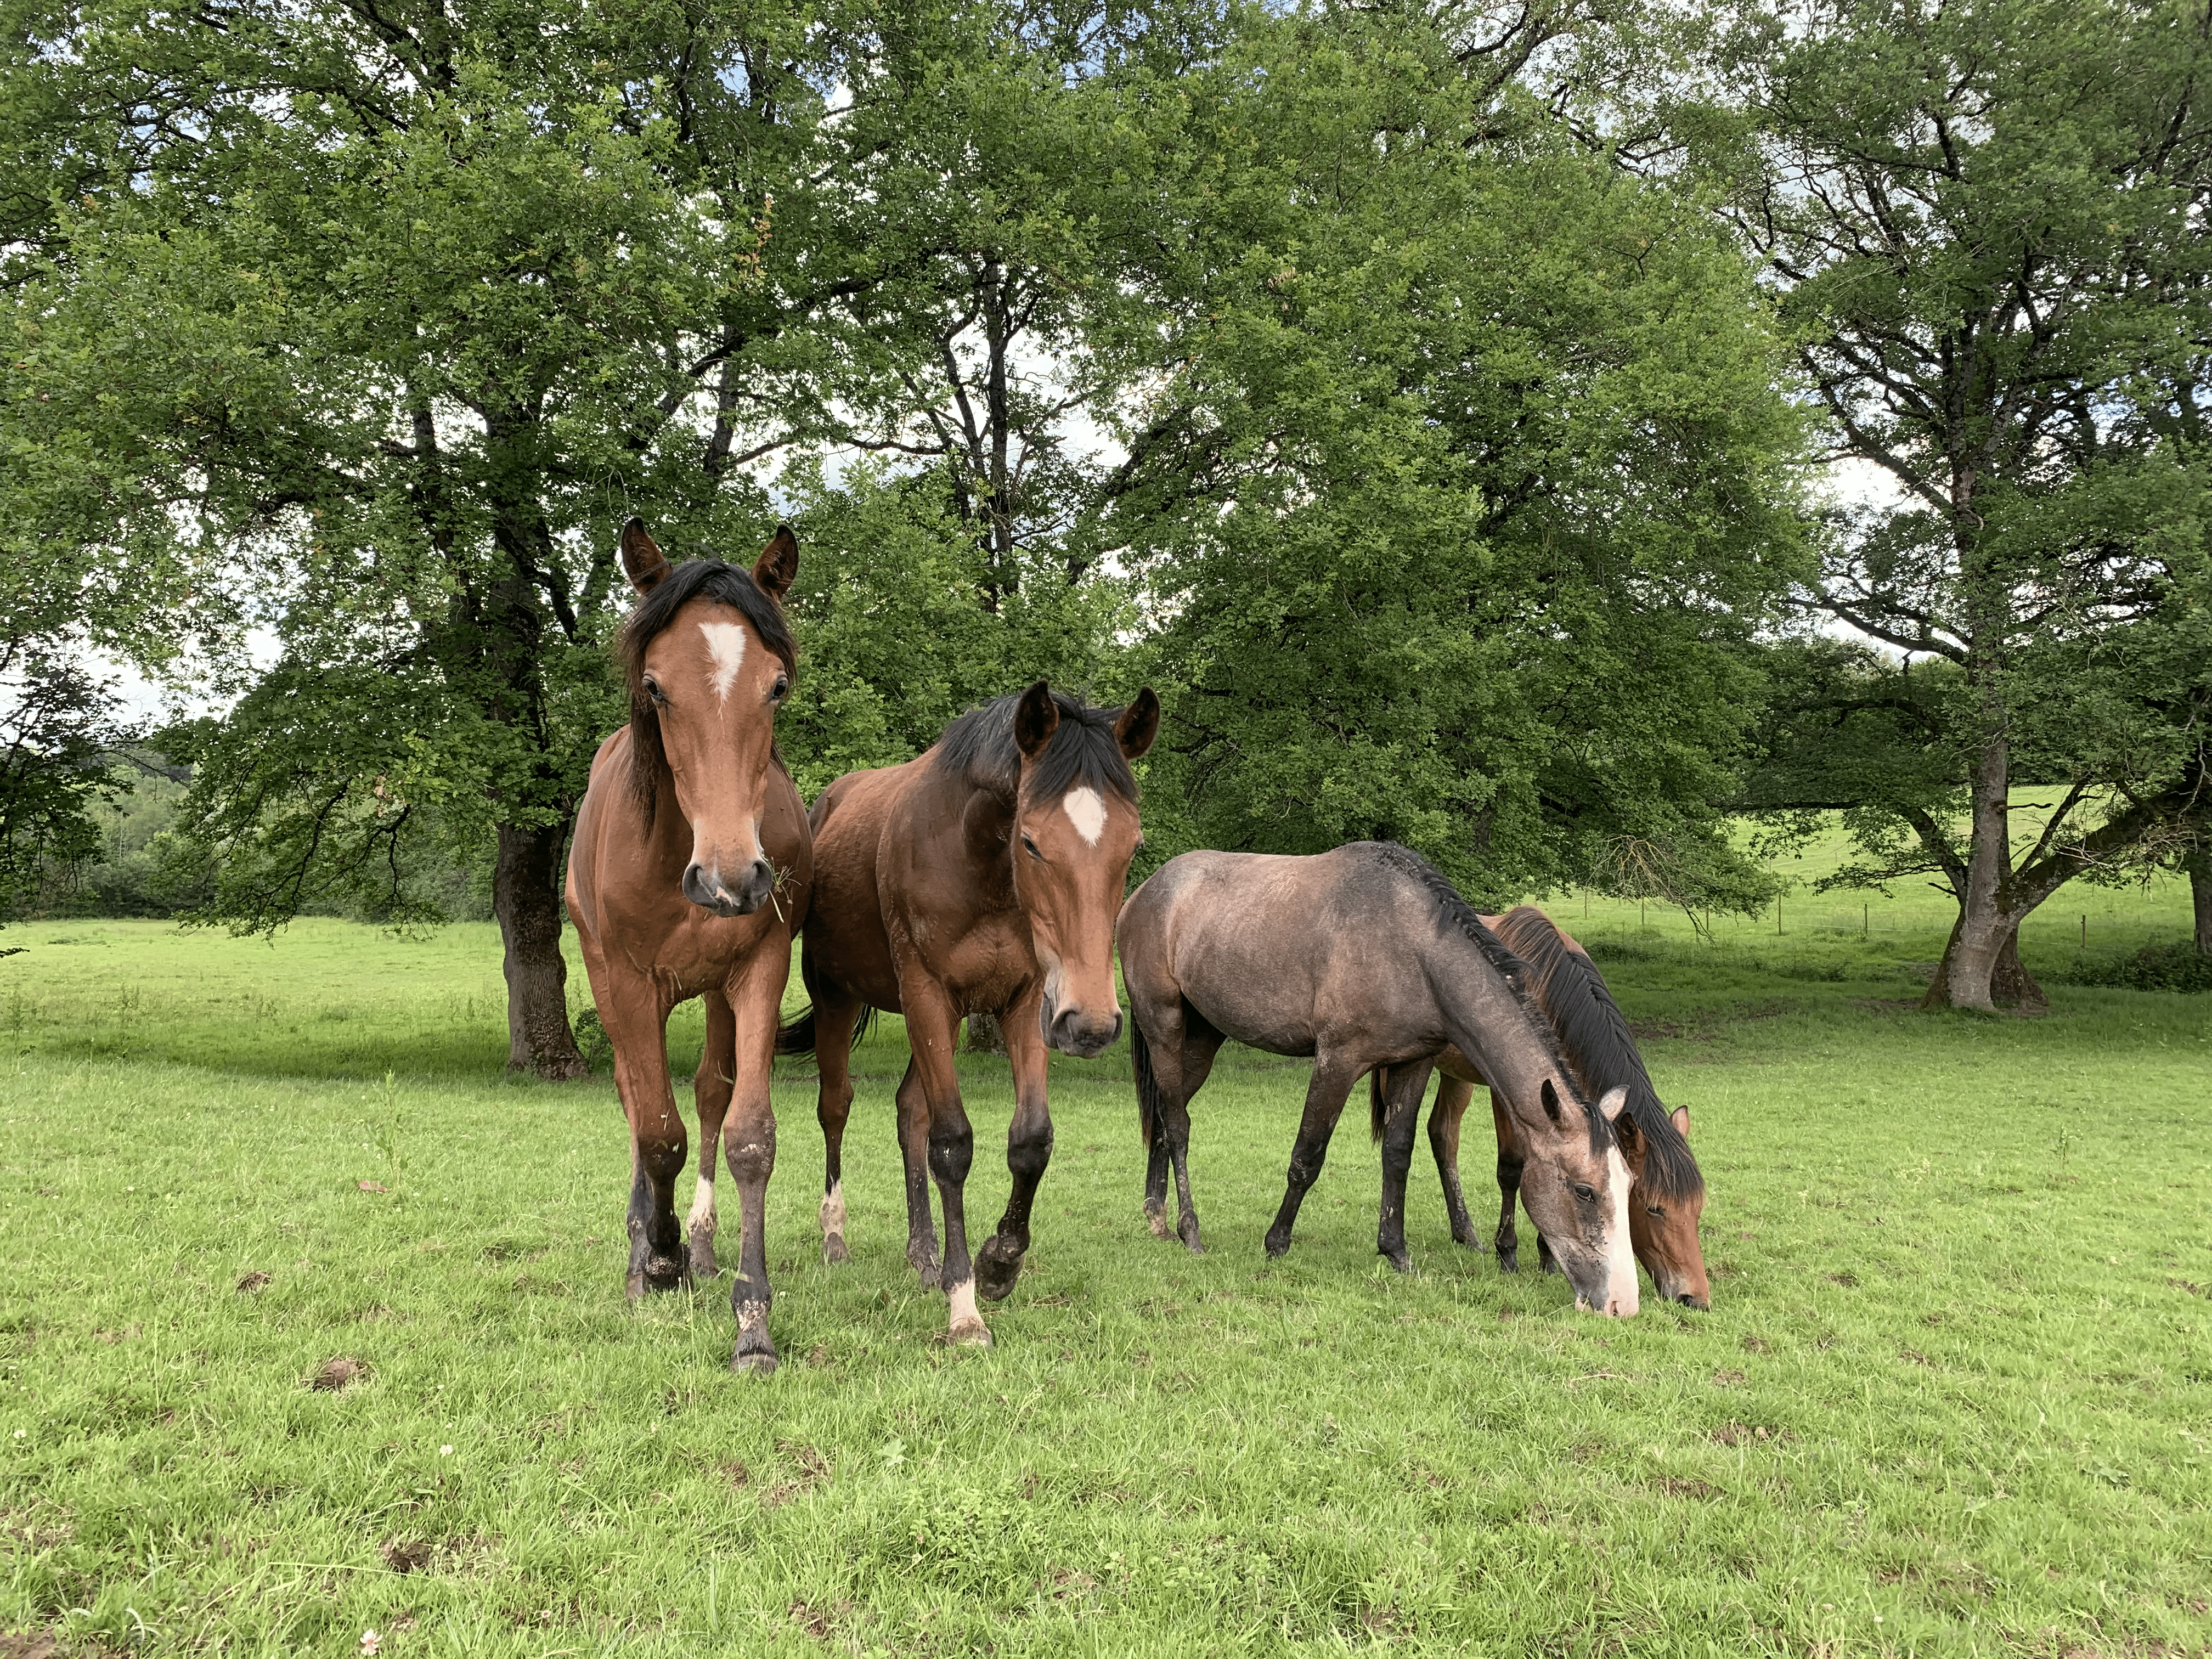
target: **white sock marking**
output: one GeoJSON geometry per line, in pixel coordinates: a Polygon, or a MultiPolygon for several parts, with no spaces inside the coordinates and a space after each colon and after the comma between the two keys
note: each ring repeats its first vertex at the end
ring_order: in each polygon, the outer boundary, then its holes
{"type": "Polygon", "coordinates": [[[694,1199],[687,1218],[687,1233],[697,1231],[702,1223],[711,1230],[715,1221],[714,1185],[711,1174],[702,1169],[697,1176],[694,1199]]]}
{"type": "Polygon", "coordinates": [[[957,1332],[966,1325],[980,1324],[975,1286],[972,1279],[956,1287],[948,1293],[949,1307],[949,1329],[957,1332]]]}
{"type": "Polygon", "coordinates": [[[743,625],[729,623],[714,622],[699,623],[714,665],[709,682],[724,704],[742,665],[746,648],[746,635],[743,625]]]}
{"type": "Polygon", "coordinates": [[[821,1203],[819,1210],[820,1228],[825,1238],[843,1234],[846,1224],[846,1207],[842,1194],[842,1180],[833,1184],[821,1203]]]}
{"type": "Polygon", "coordinates": [[[1070,791],[1063,799],[1063,809],[1087,845],[1097,847],[1102,836],[1106,817],[1104,804],[1097,791],[1086,787],[1070,791]]]}

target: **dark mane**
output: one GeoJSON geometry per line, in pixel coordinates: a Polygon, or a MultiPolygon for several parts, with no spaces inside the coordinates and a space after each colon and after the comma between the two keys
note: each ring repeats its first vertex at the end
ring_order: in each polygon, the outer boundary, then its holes
{"type": "Polygon", "coordinates": [[[1535,908],[1522,906],[1500,919],[1496,933],[1527,963],[1535,975],[1534,989],[1586,1090],[1597,1096],[1617,1085],[1628,1088],[1628,1109],[1647,1146],[1641,1180],[1660,1199],[1686,1201],[1704,1192],[1703,1176],[1690,1148],[1657,1095],[1624,1017],[1592,961],[1571,945],[1548,916],[1535,908]]]}
{"type": "MultiPolygon", "coordinates": [[[[1134,805],[1138,785],[1114,731],[1122,709],[1090,706],[1066,693],[1053,691],[1060,718],[1053,736],[1034,762],[1029,786],[1030,794],[1048,799],[1085,786],[1134,805]]],[[[1014,714],[1022,694],[1010,694],[958,716],[945,730],[934,749],[933,766],[957,773],[973,786],[1014,805],[1023,756],[1014,737],[1014,714]]]]}
{"type": "Polygon", "coordinates": [[[630,714],[630,788],[649,826],[654,817],[660,784],[668,769],[656,708],[643,688],[643,659],[647,646],[672,623],[678,612],[693,599],[702,597],[737,610],[751,625],[765,647],[781,661],[787,674],[795,672],[795,645],[780,605],[757,585],[749,571],[717,559],[696,559],[678,565],[635,605],[617,637],[616,651],[625,669],[630,714]]]}
{"type": "MultiPolygon", "coordinates": [[[[1395,842],[1365,843],[1379,863],[1423,884],[1437,905],[1439,923],[1450,926],[1474,945],[1513,992],[1527,1014],[1530,1028],[1563,1079],[1577,1085],[1576,1094],[1590,1095],[1581,1072],[1571,1065],[1549,1012],[1539,998],[1536,970],[1487,925],[1438,870],[1419,854],[1395,842]]],[[[1592,1152],[1600,1155],[1615,1144],[1612,1128],[1592,1096],[1581,1100],[1589,1124],[1592,1152]]]]}

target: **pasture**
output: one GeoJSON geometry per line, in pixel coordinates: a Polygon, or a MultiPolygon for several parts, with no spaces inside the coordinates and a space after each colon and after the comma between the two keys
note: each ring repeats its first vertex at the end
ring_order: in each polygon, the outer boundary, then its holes
{"type": "MultiPolygon", "coordinates": [[[[943,1304],[908,1273],[889,1097],[905,1057],[893,1018],[855,1053],[860,1092],[846,1145],[852,1261],[821,1266],[815,1224],[820,1145],[806,1074],[781,1075],[769,1231],[783,1369],[771,1380],[732,1377],[726,1277],[631,1310],[621,1297],[627,1136],[607,1078],[557,1087],[507,1081],[496,933],[465,926],[412,941],[334,921],[301,922],[271,945],[118,921],[25,924],[0,972],[0,1631],[54,1635],[65,1652],[448,1654],[1437,1652],[2144,1655],[2205,1651],[2212,1638],[2212,1033],[2203,998],[2053,986],[2040,1022],[1923,1017],[1909,1008],[1942,942],[1942,906],[1838,898],[1696,939],[1680,917],[1569,898],[1552,908],[1595,947],[1670,1103],[1688,1105],[1711,1192],[1705,1232],[1716,1306],[1612,1323],[1575,1314],[1565,1285],[1454,1248],[1424,1148],[1408,1202],[1415,1273],[1397,1276],[1374,1255],[1376,1159],[1354,1101],[1285,1261],[1261,1256],[1304,1087],[1304,1066],[1232,1052],[1194,1106],[1193,1170],[1211,1253],[1198,1258],[1146,1234],[1126,1042],[1094,1062],[1054,1060],[1057,1142],[1028,1270],[980,1352],[942,1346],[943,1304]]],[[[2171,889],[2063,897],[2027,943],[2039,972],[2061,964],[2093,907],[2106,949],[2180,932],[2187,896],[2171,889]]],[[[1001,1062],[969,1055],[962,1068],[979,1139],[970,1215],[996,1213],[1011,1096],[1001,1062]]],[[[1487,1130],[1468,1135],[1469,1194],[1486,1233],[1495,1215],[1487,1130]]],[[[685,1076],[700,1044],[696,1012],[671,1039],[685,1076]]]]}

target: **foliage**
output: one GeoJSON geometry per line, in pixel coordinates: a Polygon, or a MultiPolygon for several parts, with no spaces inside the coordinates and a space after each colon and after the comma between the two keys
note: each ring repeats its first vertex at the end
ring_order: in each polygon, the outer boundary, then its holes
{"type": "MultiPolygon", "coordinates": [[[[2201,103],[2211,46],[2195,7],[2115,0],[2060,8],[2025,0],[1841,0],[1837,3],[1750,3],[1726,14],[1705,65],[1741,118],[1728,213],[1768,264],[1838,451],[1879,470],[1894,500],[1835,515],[1811,606],[1893,651],[1949,665],[1938,695],[1900,695],[1902,670],[1828,658],[1843,676],[1829,708],[1793,711],[1850,731],[1844,748],[1827,757],[1787,735],[1779,743],[1802,803],[1854,806],[1877,865],[1915,861],[1939,870],[1960,902],[1960,929],[1936,987],[1938,1000],[1988,1008],[2020,921],[2075,873],[2164,855],[2199,793],[2208,678],[2205,453],[2193,438],[2212,269],[2200,228],[2212,138],[2201,103]],[[2014,776],[2062,789],[2069,818],[2017,863],[2004,805],[2014,776]]],[[[1703,107],[1682,124],[1708,140],[1725,124],[1703,107]]],[[[1770,777],[1769,800],[1794,788],[1770,777]]]]}
{"type": "Polygon", "coordinates": [[[1755,906],[1765,886],[1717,831],[1718,804],[1735,790],[1732,756],[1761,682],[1750,644],[1796,564],[1788,465],[1797,441],[1760,303],[1743,262],[1693,202],[1623,176],[1537,125],[1507,143],[1481,141],[1490,111],[1423,26],[1317,15],[1271,40],[1249,100],[1218,115],[1221,203],[1174,281],[1181,362],[1137,445],[1156,489],[1155,516],[1128,532],[1146,557],[1162,675],[1179,685],[1155,769],[1185,795],[1189,836],[1203,845],[1304,853],[1369,836],[1418,846],[1471,891],[1494,897],[1637,868],[1699,905],[1755,906]]]}
{"type": "Polygon", "coordinates": [[[129,788],[109,765],[110,751],[125,738],[112,690],[52,641],[0,639],[0,916],[38,884],[42,868],[50,863],[72,866],[92,857],[101,845],[96,808],[129,788]]]}
{"type": "Polygon", "coordinates": [[[2064,983],[2149,991],[2212,994],[2212,957],[2198,952],[2193,942],[2151,945],[2130,955],[2116,958],[2087,959],[2054,971],[2053,977],[2064,983]]]}

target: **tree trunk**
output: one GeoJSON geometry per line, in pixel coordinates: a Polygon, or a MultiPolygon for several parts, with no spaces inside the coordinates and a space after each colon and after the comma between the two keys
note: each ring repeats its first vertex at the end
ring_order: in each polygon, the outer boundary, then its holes
{"type": "Polygon", "coordinates": [[[510,1036],[508,1068],[556,1080],[583,1077],[587,1070],[568,1023],[565,993],[566,967],[561,947],[562,920],[559,881],[567,826],[526,827],[502,823],[498,829],[498,851],[494,884],[494,907],[502,933],[510,1036]]]}
{"type": "Polygon", "coordinates": [[[1992,1000],[1999,1007],[2008,1007],[2024,1016],[2039,1016],[2048,1012],[2048,997],[2020,958],[2018,949],[2018,926],[2015,922],[1999,953],[1992,975],[1992,1000]]]}
{"type": "Polygon", "coordinates": [[[2201,845],[2190,853],[2183,862],[2191,881],[2193,910],[2195,950],[2201,955],[2212,955],[2212,846],[2201,845]]]}
{"type": "Polygon", "coordinates": [[[1966,883],[1960,915],[1929,999],[1930,1005],[1995,1012],[1993,986],[1999,960],[2012,945],[2020,918],[2008,915],[2011,854],[2008,825],[2008,742],[1994,717],[1988,726],[1972,770],[1972,814],[1966,883]]]}

